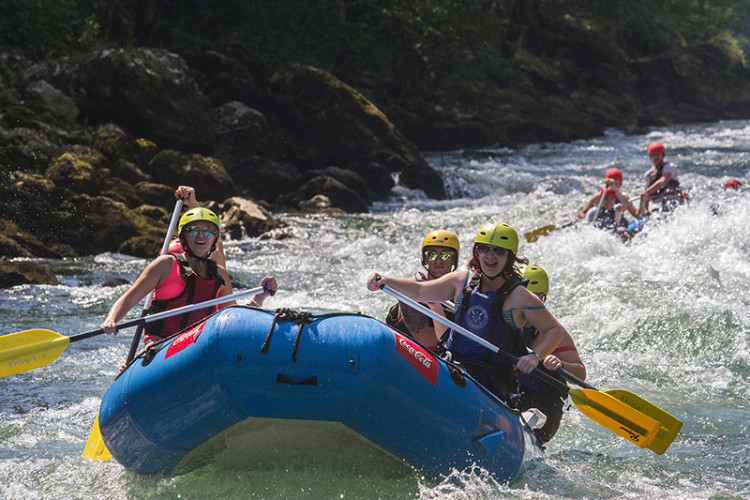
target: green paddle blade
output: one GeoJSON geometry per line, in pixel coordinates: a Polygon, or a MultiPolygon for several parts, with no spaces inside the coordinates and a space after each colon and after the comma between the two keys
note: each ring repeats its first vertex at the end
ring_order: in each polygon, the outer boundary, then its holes
{"type": "Polygon", "coordinates": [[[111,454],[108,450],[102,438],[99,426],[99,412],[97,414],[84,449],[82,456],[91,460],[109,461],[113,458],[111,454]]]}
{"type": "Polygon", "coordinates": [[[616,389],[605,391],[606,393],[658,422],[660,426],[658,433],[647,447],[658,454],[662,454],[671,444],[682,427],[682,421],[637,395],[625,390],[616,389]]]}
{"type": "Polygon", "coordinates": [[[648,447],[655,439],[660,427],[657,421],[604,392],[590,389],[577,389],[571,388],[568,394],[582,413],[601,425],[631,442],[642,448],[648,447]]]}
{"type": "Polygon", "coordinates": [[[539,239],[539,237],[546,235],[555,230],[559,228],[556,225],[552,224],[551,225],[547,225],[536,229],[532,231],[525,233],[526,240],[530,243],[535,241],[539,239]]]}
{"type": "Polygon", "coordinates": [[[50,363],[59,357],[69,343],[69,338],[52,331],[44,329],[33,329],[0,336],[0,378],[41,367],[50,363]]]}

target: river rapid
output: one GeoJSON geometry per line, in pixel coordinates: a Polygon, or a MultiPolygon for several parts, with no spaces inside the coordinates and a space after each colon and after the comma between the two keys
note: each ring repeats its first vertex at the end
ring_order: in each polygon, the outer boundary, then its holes
{"type": "MultiPolygon", "coordinates": [[[[392,301],[386,294],[366,291],[365,278],[374,270],[390,276],[409,277],[420,270],[420,241],[429,230],[442,227],[460,235],[462,268],[466,265],[474,234],[487,221],[508,222],[521,236],[520,254],[546,269],[552,286],[547,306],[573,336],[589,371],[588,382],[601,389],[628,389],[685,421],[681,432],[663,456],[640,449],[590,420],[571,405],[555,438],[521,478],[510,484],[498,484],[482,472],[456,471],[440,485],[426,482],[417,472],[352,451],[350,460],[327,463],[290,454],[286,461],[258,469],[238,460],[214,461],[173,476],[144,477],[128,472],[116,462],[91,462],[80,456],[102,397],[128,352],[132,330],[114,337],[102,335],[69,345],[60,358],[46,367],[0,379],[0,499],[134,498],[421,498],[425,499],[668,498],[750,498],[750,354],[747,343],[750,336],[750,182],[747,165],[750,160],[750,120],[624,132],[611,130],[604,137],[568,143],[537,144],[517,149],[489,149],[428,155],[428,161],[443,174],[450,199],[443,201],[428,200],[418,192],[397,187],[388,201],[377,203],[370,214],[285,216],[284,238],[231,241],[226,244],[228,267],[235,280],[254,287],[264,275],[276,275],[281,291],[264,306],[327,311],[358,311],[382,319],[392,301]],[[600,186],[607,168],[618,167],[624,172],[623,192],[633,196],[643,188],[642,174],[651,166],[645,148],[655,139],[665,143],[668,161],[678,164],[682,186],[689,191],[690,201],[667,219],[652,221],[629,243],[582,223],[556,231],[529,244],[522,234],[548,224],[567,224],[600,186]],[[724,183],[733,176],[742,179],[746,192],[724,192],[724,183]]],[[[102,288],[104,280],[121,277],[132,283],[148,262],[112,253],[85,258],[47,262],[63,284],[58,286],[22,286],[0,291],[0,334],[41,327],[69,335],[97,328],[112,303],[127,287],[102,288]]]]}

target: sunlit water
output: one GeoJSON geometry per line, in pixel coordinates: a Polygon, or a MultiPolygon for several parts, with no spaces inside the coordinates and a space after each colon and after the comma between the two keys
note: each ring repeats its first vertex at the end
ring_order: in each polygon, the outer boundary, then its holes
{"type": "MultiPolygon", "coordinates": [[[[521,254],[548,270],[552,286],[548,307],[574,336],[589,370],[589,382],[602,389],[626,388],[684,420],[683,430],[663,456],[638,448],[609,432],[571,407],[543,457],[512,485],[497,484],[484,473],[458,471],[440,485],[424,482],[418,473],[399,471],[384,463],[290,463],[266,470],[249,470],[236,463],[211,462],[185,473],[166,477],[142,477],[126,471],[115,462],[89,462],[80,456],[102,396],[127,353],[132,333],[113,337],[98,336],[73,344],[51,365],[0,380],[0,498],[489,498],[750,498],[749,391],[750,194],[723,191],[724,181],[737,176],[750,188],[746,165],[750,148],[750,121],[668,128],[635,134],[611,132],[604,137],[571,143],[535,145],[523,148],[450,153],[430,156],[428,161],[443,173],[451,199],[444,201],[427,200],[417,192],[397,188],[388,202],[377,204],[371,214],[351,216],[285,216],[284,238],[237,241],[227,244],[228,267],[236,281],[254,286],[266,273],[277,276],[282,290],[265,304],[269,308],[359,311],[382,319],[392,300],[384,294],[367,292],[364,283],[371,270],[404,278],[419,270],[419,243],[430,229],[441,227],[456,232],[467,250],[479,226],[490,220],[509,222],[521,234],[521,254]],[[629,245],[582,223],[527,243],[522,234],[543,225],[568,223],[598,187],[606,170],[615,165],[625,173],[624,192],[636,195],[649,164],[645,148],[654,139],[666,144],[669,161],[677,163],[692,200],[666,221],[651,222],[629,245]]],[[[101,288],[106,278],[123,277],[132,282],[147,263],[143,260],[107,254],[90,258],[48,262],[64,285],[23,287],[0,291],[0,332],[9,333],[31,328],[46,328],[69,335],[95,328],[125,287],[101,288]]],[[[463,250],[460,261],[465,265],[469,254],[463,250]]]]}

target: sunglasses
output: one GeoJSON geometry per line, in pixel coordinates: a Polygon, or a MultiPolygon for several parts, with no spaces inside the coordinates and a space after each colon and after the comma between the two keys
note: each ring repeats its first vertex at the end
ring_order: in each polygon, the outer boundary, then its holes
{"type": "Polygon", "coordinates": [[[216,234],[213,229],[210,228],[191,225],[192,226],[187,226],[186,230],[188,235],[195,237],[202,233],[208,238],[212,238],[216,234]]]}
{"type": "Polygon", "coordinates": [[[425,261],[429,262],[433,262],[439,257],[441,261],[446,261],[453,260],[455,256],[454,252],[450,251],[442,251],[438,252],[433,250],[434,251],[425,251],[424,254],[425,261]]]}
{"type": "Polygon", "coordinates": [[[483,244],[478,244],[476,247],[476,253],[482,256],[486,255],[491,252],[497,257],[501,257],[508,251],[502,248],[491,245],[483,244]]]}

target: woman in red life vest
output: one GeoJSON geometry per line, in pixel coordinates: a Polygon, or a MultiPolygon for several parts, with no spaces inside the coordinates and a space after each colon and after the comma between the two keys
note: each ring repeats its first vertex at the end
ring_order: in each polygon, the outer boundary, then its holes
{"type": "MultiPolygon", "coordinates": [[[[149,264],[129,290],[113,304],[101,327],[107,333],[117,334],[116,325],[151,289],[155,291],[154,299],[149,314],[201,302],[232,293],[231,281],[225,268],[210,259],[220,238],[220,223],[218,217],[210,210],[203,208],[194,208],[184,213],[180,220],[178,232],[183,251],[160,256],[149,264]]],[[[167,337],[204,318],[219,308],[234,304],[230,303],[199,310],[183,315],[170,317],[161,322],[148,323],[146,330],[147,334],[143,341],[167,337]]],[[[265,277],[261,283],[266,291],[254,297],[250,305],[259,306],[277,287],[274,277],[265,277]]]]}

